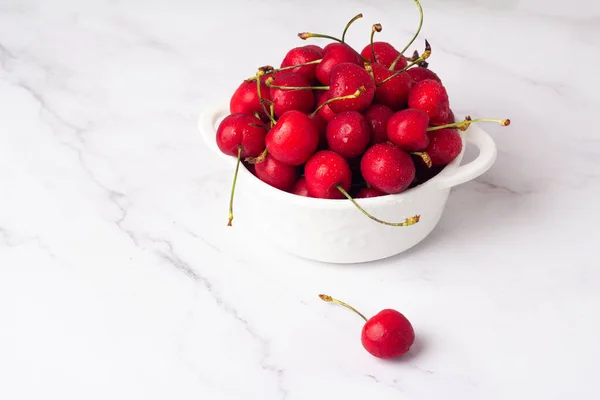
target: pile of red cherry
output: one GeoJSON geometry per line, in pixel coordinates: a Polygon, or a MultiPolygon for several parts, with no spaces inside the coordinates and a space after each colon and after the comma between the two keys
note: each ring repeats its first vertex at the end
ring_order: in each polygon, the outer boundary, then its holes
{"type": "Polygon", "coordinates": [[[230,201],[229,226],[233,218],[233,195],[240,161],[260,180],[278,189],[302,196],[329,199],[349,199],[365,214],[380,223],[397,226],[409,226],[419,221],[419,215],[398,223],[385,222],[370,215],[352,199],[396,194],[429,180],[461,153],[463,143],[459,131],[467,129],[471,122],[488,121],[508,125],[510,120],[472,119],[456,122],[450,106],[448,94],[439,76],[430,69],[427,60],[432,53],[428,41],[421,56],[416,50],[410,58],[403,54],[419,34],[423,14],[419,5],[421,20],[418,31],[404,50],[399,51],[389,42],[373,41],[374,33],[381,31],[381,24],[373,25],[369,44],[359,53],[344,41],[349,26],[363,15],[357,15],[346,25],[341,40],[327,35],[304,32],[297,35],[302,39],[325,38],[334,41],[322,48],[313,44],[289,49],[278,69],[268,66],[260,67],[254,76],[243,81],[231,96],[230,114],[223,119],[217,130],[216,141],[221,151],[238,159],[230,201]]]}

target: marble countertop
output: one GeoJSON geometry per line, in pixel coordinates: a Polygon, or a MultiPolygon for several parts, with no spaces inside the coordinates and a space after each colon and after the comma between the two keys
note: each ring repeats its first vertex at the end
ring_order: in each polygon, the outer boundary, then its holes
{"type": "Polygon", "coordinates": [[[8,400],[41,399],[214,399],[385,399],[438,400],[597,399],[600,350],[600,234],[600,135],[594,125],[600,104],[600,11],[597,3],[564,8],[563,2],[423,1],[425,21],[415,50],[426,37],[434,49],[429,65],[442,77],[455,107],[478,116],[512,119],[510,128],[485,125],[498,144],[498,162],[481,177],[453,189],[440,224],[423,243],[403,255],[365,265],[329,265],[296,259],[254,239],[247,231],[225,227],[231,171],[203,145],[195,124],[202,108],[227,96],[260,65],[279,63],[286,50],[299,44],[298,31],[314,31],[338,35],[349,18],[360,11],[366,16],[349,31],[349,43],[361,48],[368,40],[371,23],[380,22],[385,27],[379,37],[403,48],[416,28],[419,18],[413,1],[345,1],[332,6],[316,0],[236,2],[146,1],[9,1],[0,2],[0,398],[8,400]],[[351,303],[368,315],[387,307],[401,310],[413,323],[418,339],[410,354],[393,363],[372,358],[360,345],[361,320],[349,311],[321,302],[316,294],[325,292],[351,303]]]}

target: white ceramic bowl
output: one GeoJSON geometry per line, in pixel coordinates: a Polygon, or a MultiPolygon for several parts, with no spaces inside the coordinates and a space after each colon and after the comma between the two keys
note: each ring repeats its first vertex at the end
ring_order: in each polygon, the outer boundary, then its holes
{"type": "MultiPolygon", "coordinates": [[[[496,159],[497,151],[493,139],[476,124],[472,124],[463,134],[463,149],[459,156],[438,174],[427,182],[398,194],[357,200],[361,206],[376,217],[391,222],[402,221],[409,216],[420,215],[420,220],[417,224],[406,227],[397,227],[380,224],[366,217],[348,200],[335,200],[308,198],[281,191],[261,181],[241,165],[235,195],[235,219],[245,219],[266,240],[287,252],[303,258],[330,263],[360,263],[386,258],[400,253],[419,243],[434,229],[441,217],[451,188],[475,178],[489,169],[496,159]],[[479,154],[474,160],[464,165],[460,165],[468,141],[479,148],[479,154]]],[[[221,153],[216,144],[216,129],[221,120],[229,113],[228,101],[213,107],[205,109],[199,119],[199,129],[207,146],[223,159],[234,170],[236,159],[221,153]]]]}

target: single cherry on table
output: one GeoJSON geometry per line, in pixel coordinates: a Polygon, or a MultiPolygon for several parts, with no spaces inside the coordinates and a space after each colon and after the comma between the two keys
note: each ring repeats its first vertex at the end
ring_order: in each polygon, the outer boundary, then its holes
{"type": "Polygon", "coordinates": [[[365,350],[375,357],[385,359],[392,359],[397,358],[407,353],[415,341],[415,332],[411,323],[403,314],[396,310],[392,309],[384,309],[379,312],[370,318],[368,318],[351,306],[326,294],[320,294],[319,297],[324,301],[339,304],[353,311],[366,321],[361,332],[361,343],[365,350]]]}

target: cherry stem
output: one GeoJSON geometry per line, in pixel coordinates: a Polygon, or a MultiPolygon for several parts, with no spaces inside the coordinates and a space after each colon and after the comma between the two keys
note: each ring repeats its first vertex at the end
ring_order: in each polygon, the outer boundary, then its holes
{"type": "MultiPolygon", "coordinates": [[[[265,104],[266,99],[263,99],[261,95],[261,80],[257,78],[257,94],[262,108],[266,116],[270,119],[271,127],[275,124],[275,121],[273,117],[272,113],[269,112],[266,107],[265,104]]],[[[261,74],[260,75],[260,71],[257,75],[258,78],[260,78],[261,74]]]]}
{"type": "Polygon", "coordinates": [[[335,299],[328,295],[324,294],[319,294],[319,298],[326,302],[335,303],[345,307],[351,310],[357,314],[366,321],[368,321],[368,320],[364,315],[354,308],[346,303],[339,300],[335,299]]]}
{"type": "Polygon", "coordinates": [[[352,99],[356,98],[366,91],[366,88],[362,85],[356,92],[350,95],[342,96],[329,99],[323,103],[314,110],[309,117],[309,118],[313,118],[318,112],[319,110],[328,104],[334,101],[350,99],[352,99]]]}
{"type": "Polygon", "coordinates": [[[507,126],[510,125],[510,119],[504,119],[501,120],[497,119],[489,119],[485,118],[479,119],[471,119],[468,115],[464,121],[457,122],[448,124],[431,127],[427,127],[427,131],[432,131],[449,128],[456,128],[464,132],[469,127],[471,123],[478,122],[492,122],[497,123],[503,126],[507,126]]]}
{"type": "Polygon", "coordinates": [[[404,72],[414,65],[418,64],[423,61],[430,57],[431,53],[431,47],[428,41],[426,39],[425,41],[425,50],[423,54],[417,59],[409,64],[401,70],[400,70],[389,76],[377,84],[376,86],[379,86],[383,84],[398,75],[404,72]]]}
{"type": "Polygon", "coordinates": [[[373,40],[375,32],[381,32],[382,28],[381,24],[377,23],[372,26],[372,30],[370,38],[370,45],[372,54],[373,62],[377,62],[375,52],[374,43],[373,45],[373,40]]]}
{"type": "Polygon", "coordinates": [[[410,152],[410,154],[415,155],[421,158],[429,169],[430,168],[432,167],[432,161],[428,153],[424,152],[410,152]]]}
{"type": "Polygon", "coordinates": [[[236,167],[234,175],[233,182],[231,190],[229,206],[229,215],[228,222],[227,226],[232,226],[232,222],[234,217],[233,214],[233,203],[234,195],[237,179],[239,168],[241,162],[242,146],[238,146],[237,160],[236,167]]]}
{"type": "Polygon", "coordinates": [[[272,84],[273,80],[272,76],[265,81],[266,85],[271,88],[274,88],[286,90],[329,90],[330,86],[309,86],[305,87],[287,86],[282,86],[274,85],[272,84]]]}
{"type": "Polygon", "coordinates": [[[266,147],[264,150],[259,156],[255,157],[248,157],[244,160],[250,164],[256,164],[264,161],[265,160],[268,153],[266,147]]]}
{"type": "Polygon", "coordinates": [[[335,37],[329,35],[321,34],[306,32],[301,32],[303,33],[298,33],[298,37],[304,40],[305,40],[309,38],[321,38],[330,39],[336,41],[340,43],[344,43],[342,40],[335,37]]]}
{"type": "Polygon", "coordinates": [[[264,66],[259,68],[260,73],[246,80],[251,81],[256,79],[260,76],[274,74],[278,72],[294,69],[299,67],[311,65],[315,64],[319,64],[323,59],[314,60],[309,62],[298,64],[288,66],[275,69],[269,66],[264,66]]]}
{"type": "Polygon", "coordinates": [[[404,222],[393,223],[381,220],[375,217],[370,214],[359,205],[339,184],[335,187],[348,199],[365,215],[371,219],[379,223],[390,226],[410,226],[415,224],[419,222],[420,216],[419,214],[409,218],[406,218],[404,222]]]}
{"type": "Polygon", "coordinates": [[[404,53],[414,42],[418,36],[421,30],[423,23],[423,11],[421,6],[418,0],[414,0],[419,10],[420,18],[418,29],[415,34],[411,40],[400,53],[398,56],[390,66],[389,71],[393,70],[395,66],[404,53]]]}
{"type": "Polygon", "coordinates": [[[363,13],[359,13],[350,20],[345,27],[343,31],[341,42],[341,43],[345,43],[345,36],[347,31],[352,23],[353,23],[357,20],[363,17],[363,13]]]}

